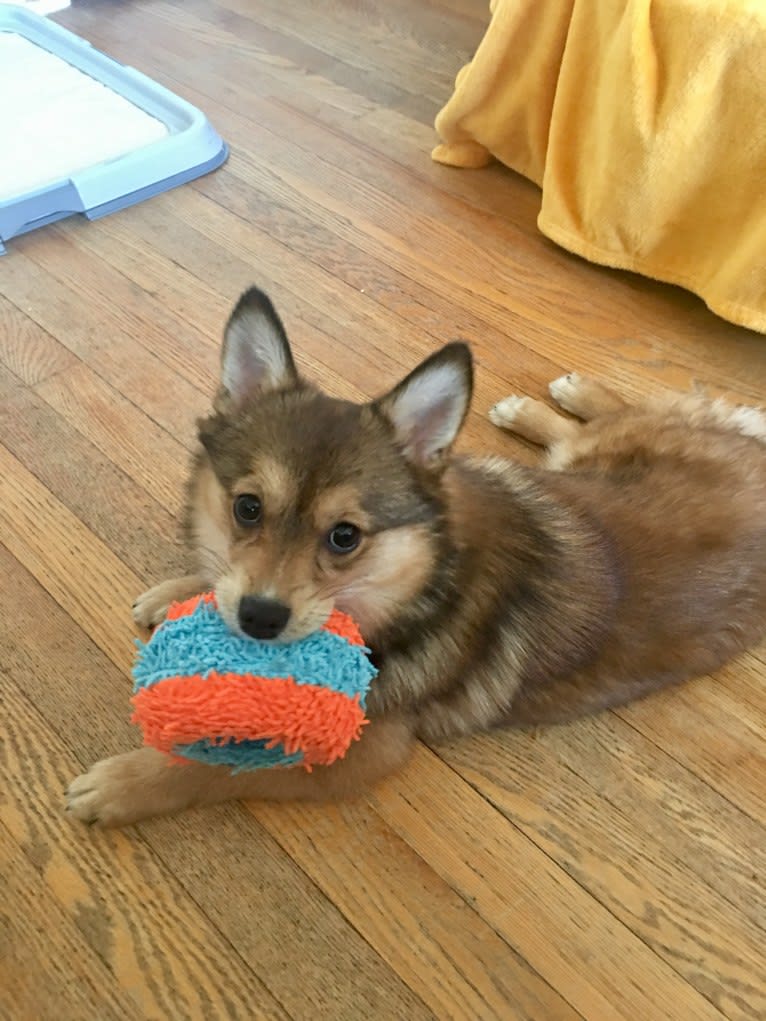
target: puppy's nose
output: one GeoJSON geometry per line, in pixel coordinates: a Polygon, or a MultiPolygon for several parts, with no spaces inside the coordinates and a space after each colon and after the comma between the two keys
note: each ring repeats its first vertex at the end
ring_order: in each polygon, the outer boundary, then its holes
{"type": "Polygon", "coordinates": [[[278,601],[272,599],[254,596],[244,596],[240,601],[238,612],[239,624],[243,631],[251,637],[259,639],[272,639],[277,637],[283,630],[287,623],[291,613],[290,608],[278,601]]]}

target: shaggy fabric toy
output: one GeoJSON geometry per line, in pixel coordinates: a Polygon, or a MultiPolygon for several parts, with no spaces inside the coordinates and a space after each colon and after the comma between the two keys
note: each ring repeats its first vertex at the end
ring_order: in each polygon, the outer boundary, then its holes
{"type": "Polygon", "coordinates": [[[144,743],[176,757],[232,767],[233,772],[276,766],[327,765],[343,757],[366,723],[364,712],[365,697],[376,672],[353,619],[335,610],[322,629],[301,640],[282,645],[234,634],[220,615],[212,592],[172,606],[165,620],[147,643],[137,642],[139,653],[134,669],[133,721],[143,729],[144,743]]]}

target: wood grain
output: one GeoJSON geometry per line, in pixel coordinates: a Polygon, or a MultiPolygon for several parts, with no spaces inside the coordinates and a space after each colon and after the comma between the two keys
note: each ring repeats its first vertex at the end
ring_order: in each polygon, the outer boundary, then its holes
{"type": "Polygon", "coordinates": [[[522,1018],[570,1019],[580,1015],[504,941],[491,922],[482,920],[472,907],[367,806],[354,805],[328,808],[258,806],[251,810],[285,850],[340,907],[358,930],[423,999],[438,1018],[522,1018]],[[412,946],[419,946],[418,956],[413,955],[412,946]],[[344,883],[336,881],[340,869],[344,883]]]}
{"type": "Polygon", "coordinates": [[[629,396],[692,383],[749,403],[766,401],[765,340],[714,318],[696,298],[674,288],[586,264],[549,244],[536,231],[539,191],[497,164],[472,174],[432,164],[433,118],[487,25],[487,0],[330,0],[326,3],[231,0],[89,0],[56,19],[204,109],[232,147],[230,161],[216,173],[98,222],[66,221],[14,240],[0,265],[0,864],[4,881],[0,920],[0,1017],[15,1021],[238,1019],[586,1021],[749,1021],[766,1013],[764,648],[710,677],[617,712],[537,735],[496,733],[438,749],[419,748],[410,766],[364,801],[340,807],[226,805],[108,835],[72,827],[62,815],[61,790],[82,767],[137,743],[127,712],[134,633],[129,605],[139,590],[182,568],[177,532],[186,462],[216,382],[222,325],[240,290],[255,281],[273,293],[304,371],[336,396],[364,400],[390,386],[437,345],[459,335],[471,341],[477,357],[476,399],[460,446],[534,461],[538,453],[492,428],[485,410],[506,392],[542,395],[549,380],[572,368],[605,377],[629,396]]]}
{"type": "Polygon", "coordinates": [[[88,1021],[96,1012],[105,1021],[116,1021],[129,1015],[137,1005],[113,983],[113,977],[106,965],[88,945],[73,919],[56,901],[27,857],[20,854],[18,844],[6,828],[0,824],[0,863],[4,884],[4,897],[0,907],[0,1016],[19,1021],[58,1021],[63,1017],[76,1021],[88,1021]]]}
{"type": "MultiPolygon", "coordinates": [[[[544,288],[536,287],[536,266],[525,234],[491,209],[480,215],[449,194],[449,189],[424,189],[413,170],[393,172],[386,144],[371,153],[357,143],[357,116],[345,117],[345,134],[323,130],[313,117],[299,116],[282,97],[309,96],[314,105],[327,91],[335,96],[338,88],[320,75],[311,78],[311,88],[295,89],[297,69],[266,62],[269,85],[282,67],[277,95],[281,102],[265,101],[243,65],[265,59],[256,41],[236,36],[216,8],[198,4],[193,15],[188,4],[183,8],[192,26],[186,38],[175,29],[175,6],[159,4],[153,11],[166,24],[146,47],[150,67],[162,77],[165,47],[175,47],[195,62],[194,98],[213,111],[236,136],[241,134],[243,151],[265,162],[272,178],[293,169],[297,157],[310,167],[306,175],[315,193],[320,190],[328,200],[355,212],[350,222],[367,238],[370,230],[380,233],[405,254],[416,252],[419,263],[447,288],[448,299],[477,300],[477,277],[481,284],[482,309],[501,332],[514,334],[514,325],[523,317],[526,343],[535,335],[547,351],[563,331],[562,344],[576,345],[584,334],[599,360],[583,366],[596,371],[616,343],[622,347],[616,367],[632,355],[623,380],[628,389],[645,360],[656,376],[658,367],[665,372],[668,385],[686,385],[701,365],[691,359],[683,372],[674,369],[667,356],[688,350],[688,346],[673,344],[676,329],[694,327],[702,315],[709,327],[694,338],[720,372],[732,371],[732,350],[741,351],[739,380],[747,386],[752,359],[762,348],[757,338],[722,322],[710,325],[710,317],[680,293],[640,280],[613,273],[584,264],[551,247],[544,288]],[[228,57],[232,70],[242,63],[243,85],[221,102],[215,70],[205,77],[210,58],[206,41],[211,37],[232,48],[228,57]],[[631,326],[638,327],[645,292],[676,296],[677,302],[665,302],[676,321],[652,324],[664,344],[661,354],[645,328],[631,335],[631,326]],[[571,266],[578,265],[591,288],[587,307],[570,300],[571,266]],[[243,110],[243,95],[247,97],[248,120],[257,122],[258,130],[237,132],[227,112],[243,110]],[[417,246],[403,244],[401,223],[406,223],[407,237],[418,238],[417,246]],[[715,358],[723,339],[731,341],[724,359],[715,358]],[[274,154],[275,136],[291,158],[274,154]],[[541,330],[530,335],[532,311],[541,330]],[[469,279],[461,271],[466,264],[473,269],[469,279]],[[445,238],[453,250],[446,257],[445,238]],[[470,294],[462,294],[470,278],[470,294]]],[[[432,134],[422,126],[419,137],[428,145],[432,134]]],[[[255,202],[248,219],[258,221],[260,208],[255,202]]],[[[443,168],[440,180],[461,175],[443,168]]],[[[335,215],[332,221],[341,227],[350,218],[335,215]]],[[[199,184],[200,189],[220,180],[220,176],[199,184]]],[[[119,47],[119,40],[107,33],[110,45],[119,47]]]]}
{"type": "Polygon", "coordinates": [[[172,543],[178,524],[172,514],[112,463],[93,443],[77,432],[32,390],[23,386],[12,374],[0,367],[0,440],[70,512],[132,569],[146,587],[182,567],[172,543]],[[110,493],[110,500],[104,500],[104,493],[110,493]]]}
{"type": "Polygon", "coordinates": [[[386,785],[375,799],[384,820],[421,855],[427,853],[431,866],[465,898],[546,979],[555,974],[557,990],[585,1017],[662,1018],[670,1002],[679,1016],[711,1019],[725,1016],[657,956],[593,898],[586,896],[582,887],[514,826],[497,826],[496,810],[478,793],[467,786],[455,784],[449,767],[424,750],[408,775],[416,773],[417,783],[386,785]],[[429,810],[447,785],[452,793],[448,801],[442,798],[438,814],[429,810]]]}
{"type": "Polygon", "coordinates": [[[87,366],[81,363],[59,373],[52,379],[37,386],[35,390],[61,417],[97,446],[108,460],[141,486],[161,505],[177,516],[190,460],[188,450],[115,389],[99,377],[87,366]]]}
{"type": "MultiPolygon", "coordinates": [[[[67,623],[61,610],[55,608],[35,646],[26,628],[26,647],[9,638],[7,656],[12,660],[1,691],[4,719],[3,772],[9,787],[0,807],[0,820],[16,845],[15,858],[21,853],[36,867],[45,888],[45,896],[54,901],[49,924],[62,912],[67,920],[59,938],[74,926],[111,974],[100,979],[109,988],[89,998],[85,989],[82,1018],[101,1017],[121,991],[129,996],[137,1016],[155,1019],[204,1017],[207,1003],[227,1004],[235,1016],[283,1017],[275,1000],[200,911],[191,897],[181,895],[174,875],[141,840],[114,833],[104,835],[71,826],[63,816],[61,790],[79,764],[55,730],[62,701],[82,685],[79,675],[66,672],[66,660],[57,665],[52,654],[57,644],[48,644],[44,636],[62,635],[67,623]],[[32,707],[15,682],[24,684],[26,673],[13,667],[14,660],[33,670],[44,662],[52,711],[48,718],[32,707]]],[[[24,591],[34,586],[3,551],[0,558],[9,578],[17,582],[15,606],[24,607],[24,591]]],[[[37,1001],[53,1019],[70,1016],[59,1012],[55,987],[48,983],[35,990],[37,1001]]],[[[29,954],[34,948],[35,917],[33,913],[24,927],[23,950],[29,954]]],[[[23,920],[33,907],[18,899],[13,907],[23,920]]],[[[11,611],[11,590],[4,591],[3,617],[11,611]]],[[[83,635],[77,643],[75,627],[69,622],[82,664],[83,635]]],[[[66,955],[63,960],[71,975],[78,963],[66,955]]],[[[44,953],[56,953],[53,935],[44,953]]]]}
{"type": "Polygon", "coordinates": [[[4,339],[0,356],[5,367],[13,372],[25,383],[32,384],[38,383],[72,364],[74,360],[64,346],[30,319],[0,294],[0,334],[4,339]]]}
{"type": "MultiPolygon", "coordinates": [[[[620,797],[604,800],[598,780],[619,768],[615,749],[612,770],[586,760],[598,743],[591,738],[599,720],[574,726],[568,749],[582,730],[581,755],[587,762],[579,774],[544,753],[547,741],[522,735],[519,740],[485,739],[469,759],[461,749],[443,756],[451,764],[459,762],[461,775],[553,860],[646,943],[678,973],[708,991],[715,990],[712,1001],[727,1016],[759,1018],[766,1008],[758,977],[761,961],[759,948],[766,936],[766,901],[751,874],[761,856],[758,846],[738,841],[754,835],[748,819],[729,814],[741,852],[736,864],[753,899],[750,910],[744,911],[699,877],[693,863],[698,839],[664,844],[636,820],[633,805],[648,785],[645,778],[634,786],[623,773],[620,797]],[[480,751],[487,748],[489,764],[480,751]],[[509,788],[508,776],[514,776],[514,785],[509,788]]],[[[685,814],[704,823],[707,790],[703,788],[703,804],[696,803],[686,789],[685,814]]],[[[654,816],[660,818],[660,805],[654,805],[654,816]]]]}
{"type": "MultiPolygon", "coordinates": [[[[396,1015],[424,1019],[432,1016],[376,956],[336,909],[278,847],[250,814],[234,806],[225,806],[201,818],[199,814],[145,828],[151,851],[168,875],[187,886],[188,896],[179,898],[179,910],[203,910],[220,932],[218,948],[211,946],[211,967],[223,952],[220,940],[236,948],[235,963],[245,962],[294,1017],[353,1018],[357,1007],[376,1017],[386,1001],[396,1015]]],[[[206,937],[198,925],[177,915],[168,902],[173,896],[174,884],[155,868],[148,872],[144,841],[121,834],[99,834],[72,826],[61,815],[61,792],[77,768],[69,751],[65,770],[47,733],[60,726],[64,741],[75,746],[82,764],[136,745],[136,731],[128,724],[127,681],[97,645],[113,646],[122,630],[116,617],[112,638],[105,639],[97,622],[91,621],[90,634],[75,626],[51,598],[45,596],[29,572],[0,550],[0,562],[10,586],[0,594],[0,613],[8,620],[15,605],[19,613],[7,636],[10,683],[4,693],[9,719],[20,720],[8,743],[10,761],[6,765],[20,796],[8,806],[8,817],[0,816],[21,842],[73,846],[78,856],[93,843],[108,858],[113,854],[112,872],[140,888],[128,891],[135,917],[126,921],[136,939],[146,914],[145,891],[160,885],[164,894],[151,893],[156,905],[151,915],[163,941],[166,929],[204,944],[206,937]],[[14,682],[28,690],[45,724],[22,712],[14,682]],[[44,614],[34,634],[21,623],[37,605],[44,614]],[[81,670],[98,686],[92,693],[81,682],[81,670]],[[104,726],[95,732],[89,714],[102,717],[104,726]],[[26,810],[21,793],[36,798],[26,810]],[[40,822],[37,800],[44,811],[40,822]]],[[[178,944],[179,963],[166,947],[160,955],[166,968],[193,967],[196,951],[178,944]]],[[[183,991],[189,977],[170,974],[167,996],[172,996],[175,983],[183,991]]],[[[70,869],[61,879],[66,892],[76,883],[70,869]]],[[[78,585],[77,554],[72,558],[72,588],[78,585]]],[[[140,967],[147,956],[140,945],[129,952],[145,956],[133,966],[140,967]]],[[[136,980],[125,973],[117,981],[131,985],[136,980]]],[[[250,1017],[239,1002],[235,1016],[250,1017]]],[[[209,1000],[221,1004],[220,991],[209,1000]]],[[[130,658],[130,641],[125,641],[125,653],[130,658]]],[[[84,869],[79,859],[70,868],[84,869]]],[[[164,1017],[177,1015],[169,1007],[164,1017]]]]}

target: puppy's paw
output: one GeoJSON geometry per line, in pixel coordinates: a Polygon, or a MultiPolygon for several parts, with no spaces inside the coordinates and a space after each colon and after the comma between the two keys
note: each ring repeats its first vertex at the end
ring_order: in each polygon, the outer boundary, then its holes
{"type": "Polygon", "coordinates": [[[549,391],[552,398],[565,410],[575,413],[579,403],[578,398],[581,392],[583,384],[583,378],[577,372],[572,372],[553,381],[549,384],[549,391]]]}
{"type": "Polygon", "coordinates": [[[202,575],[191,574],[166,580],[143,593],[135,602],[132,609],[135,622],[141,627],[153,628],[164,620],[171,605],[175,602],[182,602],[204,591],[211,586],[202,575]]]}
{"type": "Polygon", "coordinates": [[[141,594],[132,605],[132,613],[135,623],[143,628],[149,629],[154,627],[164,619],[170,604],[162,593],[163,585],[158,585],[141,594]]]}
{"type": "Polygon", "coordinates": [[[155,815],[166,814],[184,806],[179,802],[174,780],[169,774],[175,769],[168,757],[149,748],[143,748],[128,753],[99,761],[86,772],[72,781],[66,793],[66,811],[72,817],[90,825],[105,827],[120,827],[155,815]]]}
{"type": "Polygon", "coordinates": [[[488,416],[491,422],[500,428],[513,429],[520,417],[523,415],[525,406],[529,403],[530,398],[515,396],[511,395],[500,401],[491,408],[488,416]]]}

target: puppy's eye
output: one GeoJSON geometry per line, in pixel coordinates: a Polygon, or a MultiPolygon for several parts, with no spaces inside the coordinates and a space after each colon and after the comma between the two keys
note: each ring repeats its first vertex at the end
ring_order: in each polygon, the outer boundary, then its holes
{"type": "Polygon", "coordinates": [[[234,502],[233,511],[236,521],[244,527],[251,527],[255,525],[260,521],[262,514],[262,504],[260,499],[256,496],[252,494],[242,494],[237,496],[234,502]]]}
{"type": "Polygon", "coordinates": [[[327,536],[326,541],[327,547],[332,553],[341,554],[349,553],[357,548],[361,540],[361,530],[356,526],[347,522],[340,522],[334,526],[327,536]]]}

